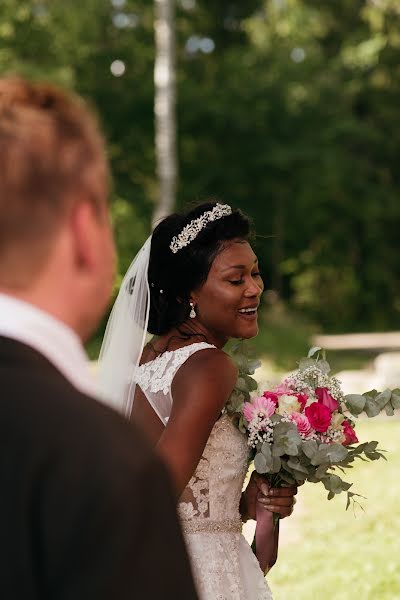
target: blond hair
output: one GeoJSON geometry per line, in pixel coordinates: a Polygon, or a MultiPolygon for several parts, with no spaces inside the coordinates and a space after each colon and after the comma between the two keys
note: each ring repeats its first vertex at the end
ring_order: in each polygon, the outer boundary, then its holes
{"type": "Polygon", "coordinates": [[[98,210],[105,201],[108,189],[108,172],[103,139],[94,117],[82,101],[54,86],[44,83],[31,83],[18,78],[0,79],[0,284],[35,275],[43,266],[52,241],[74,200],[90,200],[98,210]]]}

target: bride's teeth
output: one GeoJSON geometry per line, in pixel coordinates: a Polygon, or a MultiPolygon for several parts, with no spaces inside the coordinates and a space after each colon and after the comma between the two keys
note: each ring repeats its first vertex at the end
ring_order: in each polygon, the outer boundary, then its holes
{"type": "Polygon", "coordinates": [[[245,309],[239,309],[239,312],[246,313],[256,312],[257,309],[255,308],[247,308],[245,309]]]}

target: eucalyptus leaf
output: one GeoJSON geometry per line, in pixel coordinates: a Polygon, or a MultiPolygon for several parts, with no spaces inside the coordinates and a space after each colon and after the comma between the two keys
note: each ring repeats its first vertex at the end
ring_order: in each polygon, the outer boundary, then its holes
{"type": "Polygon", "coordinates": [[[378,407],[382,410],[390,400],[392,395],[392,393],[390,389],[385,389],[384,391],[379,394],[378,395],[375,399],[375,401],[378,407]]]}
{"type": "Polygon", "coordinates": [[[363,393],[363,396],[367,398],[369,398],[373,400],[378,396],[379,392],[375,389],[368,391],[363,393]]]}
{"type": "Polygon", "coordinates": [[[314,359],[308,358],[304,358],[300,360],[299,365],[299,370],[304,370],[309,367],[314,366],[316,365],[316,361],[314,359]]]}
{"type": "Polygon", "coordinates": [[[371,418],[376,416],[380,414],[381,410],[379,406],[376,402],[372,400],[366,399],[364,410],[368,417],[371,418]]]}
{"type": "Polygon", "coordinates": [[[342,480],[339,476],[334,474],[330,474],[329,476],[322,479],[322,482],[326,489],[334,494],[338,494],[343,491],[347,491],[352,485],[342,480]]]}
{"type": "Polygon", "coordinates": [[[393,416],[394,414],[394,410],[392,405],[390,404],[392,403],[388,403],[385,407],[385,411],[388,416],[393,416]]]}
{"type": "Polygon", "coordinates": [[[315,477],[319,480],[321,480],[325,475],[330,465],[326,464],[319,465],[315,472],[315,477]]]}
{"type": "Polygon", "coordinates": [[[334,443],[329,444],[321,444],[318,449],[311,461],[312,465],[331,464],[339,463],[345,459],[348,454],[348,450],[340,444],[334,443]]]}
{"type": "Polygon", "coordinates": [[[304,466],[297,460],[293,458],[290,458],[287,462],[288,467],[289,467],[300,473],[302,473],[308,475],[308,469],[304,466]]]}
{"type": "Polygon", "coordinates": [[[258,384],[256,380],[248,375],[244,375],[243,378],[246,384],[246,387],[249,392],[252,392],[257,390],[258,386],[258,384]]]}
{"type": "Polygon", "coordinates": [[[327,375],[330,372],[331,368],[329,364],[326,360],[319,360],[317,364],[318,367],[321,372],[327,375]]]}
{"type": "Polygon", "coordinates": [[[272,459],[272,471],[273,473],[277,473],[280,471],[282,464],[280,457],[276,456],[273,456],[272,459]]]}
{"type": "Polygon", "coordinates": [[[322,348],[318,346],[315,346],[311,347],[307,355],[307,358],[312,358],[313,356],[313,355],[322,350],[322,348]]]}
{"type": "Polygon", "coordinates": [[[292,474],[287,472],[283,470],[282,469],[279,473],[279,477],[286,483],[289,485],[294,485],[298,482],[296,480],[292,475],[292,474]]]}
{"type": "Polygon", "coordinates": [[[301,446],[304,453],[311,460],[316,453],[318,449],[318,445],[316,441],[314,440],[306,440],[308,441],[303,441],[301,446]]]}
{"type": "Polygon", "coordinates": [[[243,376],[239,376],[241,377],[238,377],[235,387],[238,390],[242,392],[244,391],[245,393],[247,390],[247,385],[246,381],[243,376]]]}
{"type": "Polygon", "coordinates": [[[265,457],[262,453],[259,453],[255,456],[254,461],[254,466],[257,472],[261,474],[263,474],[269,472],[267,461],[265,457]]]}
{"type": "Polygon", "coordinates": [[[397,391],[393,391],[391,397],[391,403],[393,408],[396,409],[400,409],[400,390],[398,394],[397,391]]]}
{"type": "Polygon", "coordinates": [[[283,422],[281,421],[275,426],[274,435],[274,442],[272,448],[272,452],[273,456],[282,456],[286,454],[290,456],[294,456],[298,455],[302,440],[297,430],[297,427],[292,423],[283,422]]]}
{"type": "Polygon", "coordinates": [[[358,394],[349,394],[344,397],[344,401],[347,407],[352,414],[357,415],[362,413],[364,409],[367,400],[365,396],[358,394]]]}

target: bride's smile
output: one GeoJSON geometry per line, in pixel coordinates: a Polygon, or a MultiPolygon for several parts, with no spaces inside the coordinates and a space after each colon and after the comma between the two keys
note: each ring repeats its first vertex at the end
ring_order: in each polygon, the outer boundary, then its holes
{"type": "Polygon", "coordinates": [[[216,346],[221,347],[231,338],[251,338],[258,334],[258,308],[264,285],[259,271],[257,258],[248,242],[243,240],[232,240],[217,255],[212,264],[206,281],[198,290],[192,293],[192,301],[196,309],[196,317],[192,325],[202,327],[202,331],[216,346]]]}

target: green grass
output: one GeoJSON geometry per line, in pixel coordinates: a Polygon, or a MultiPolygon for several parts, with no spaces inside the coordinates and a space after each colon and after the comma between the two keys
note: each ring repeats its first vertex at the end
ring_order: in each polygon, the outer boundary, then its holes
{"type": "Polygon", "coordinates": [[[346,480],[354,482],[353,490],[367,497],[362,501],[364,512],[358,508],[354,516],[352,508],[345,512],[345,496],[341,495],[327,502],[325,489],[320,485],[307,484],[299,490],[295,514],[281,522],[282,534],[278,562],[267,577],[275,600],[400,600],[400,422],[397,418],[372,421],[359,421],[357,429],[360,441],[379,440],[380,446],[388,451],[388,461],[381,460],[373,463],[359,462],[353,470],[347,472],[346,480]]]}

